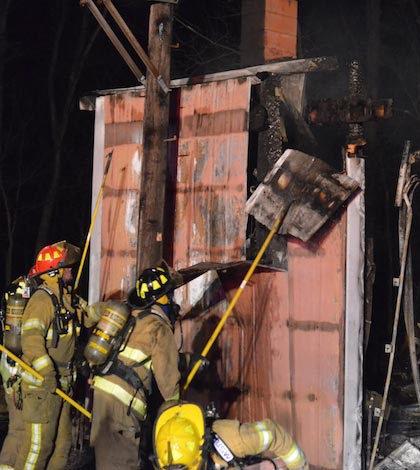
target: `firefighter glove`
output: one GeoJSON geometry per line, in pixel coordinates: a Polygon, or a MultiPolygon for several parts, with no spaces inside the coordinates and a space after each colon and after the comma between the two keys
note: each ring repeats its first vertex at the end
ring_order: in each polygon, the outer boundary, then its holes
{"type": "Polygon", "coordinates": [[[179,353],[179,360],[178,367],[181,374],[182,379],[185,380],[199,359],[201,361],[197,372],[201,373],[209,367],[210,361],[204,357],[198,354],[185,352],[187,353],[179,353]]]}
{"type": "Polygon", "coordinates": [[[104,304],[106,304],[103,302],[97,302],[95,303],[90,305],[86,305],[85,312],[86,316],[89,320],[89,323],[93,325],[97,323],[101,318],[105,310],[104,304]]]}
{"type": "Polygon", "coordinates": [[[57,379],[55,373],[50,373],[52,374],[47,374],[44,378],[42,385],[44,389],[51,393],[54,393],[58,386],[57,379]]]}

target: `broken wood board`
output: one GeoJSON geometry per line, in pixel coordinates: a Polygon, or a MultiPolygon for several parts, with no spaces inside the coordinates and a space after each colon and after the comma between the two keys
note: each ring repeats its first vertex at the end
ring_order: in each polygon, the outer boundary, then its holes
{"type": "Polygon", "coordinates": [[[289,149],[286,150],[248,200],[245,207],[247,213],[254,216],[256,220],[271,229],[277,219],[281,220],[278,232],[280,234],[293,236],[305,242],[309,240],[356,191],[360,189],[357,182],[344,174],[340,173],[322,160],[299,151],[289,149]]]}
{"type": "Polygon", "coordinates": [[[401,446],[396,449],[384,459],[384,460],[374,467],[374,470],[418,470],[420,467],[420,450],[418,446],[420,444],[418,439],[406,440],[401,446]]]}

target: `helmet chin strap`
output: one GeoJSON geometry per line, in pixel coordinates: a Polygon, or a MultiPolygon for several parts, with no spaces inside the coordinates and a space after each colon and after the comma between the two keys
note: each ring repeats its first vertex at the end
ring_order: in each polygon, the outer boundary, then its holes
{"type": "Polygon", "coordinates": [[[45,283],[49,284],[53,284],[57,282],[59,273],[58,274],[58,270],[53,270],[42,274],[39,276],[45,283]]]}
{"type": "Polygon", "coordinates": [[[58,278],[59,294],[59,298],[61,302],[63,298],[63,294],[64,284],[63,280],[61,276],[59,276],[58,278]]]}
{"type": "Polygon", "coordinates": [[[62,278],[62,269],[56,269],[58,270],[53,270],[46,273],[40,276],[42,280],[43,280],[45,284],[50,285],[58,284],[59,292],[59,297],[60,301],[63,299],[64,282],[62,278]]]}

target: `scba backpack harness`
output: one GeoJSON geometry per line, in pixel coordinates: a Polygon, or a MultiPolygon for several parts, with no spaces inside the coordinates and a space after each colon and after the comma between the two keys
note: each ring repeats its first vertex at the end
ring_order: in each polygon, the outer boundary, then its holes
{"type": "Polygon", "coordinates": [[[57,348],[58,344],[59,336],[62,335],[67,334],[70,321],[74,320],[76,329],[80,327],[76,312],[70,312],[59,300],[55,294],[51,289],[46,286],[41,285],[35,290],[42,290],[48,294],[53,304],[55,312],[52,324],[53,335],[51,348],[57,348]]]}
{"type": "Polygon", "coordinates": [[[137,371],[141,367],[147,364],[151,359],[150,355],[139,361],[128,366],[117,357],[126,347],[137,321],[141,320],[149,315],[153,314],[162,318],[161,314],[155,311],[151,308],[140,312],[136,317],[132,316],[130,308],[124,303],[117,301],[110,301],[99,323],[93,331],[84,351],[84,355],[88,361],[95,375],[101,376],[116,375],[124,381],[134,389],[134,393],[126,414],[131,413],[131,405],[138,391],[142,390],[147,398],[148,393],[137,371]]]}

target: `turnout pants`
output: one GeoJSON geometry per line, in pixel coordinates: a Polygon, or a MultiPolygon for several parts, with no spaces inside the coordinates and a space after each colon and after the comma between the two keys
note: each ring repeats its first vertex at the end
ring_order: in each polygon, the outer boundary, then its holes
{"type": "Polygon", "coordinates": [[[128,407],[122,403],[115,397],[101,390],[95,389],[94,390],[90,444],[94,447],[96,467],[97,470],[138,470],[140,466],[140,420],[131,412],[127,415],[128,407]]]}
{"type": "Polygon", "coordinates": [[[17,456],[21,448],[23,436],[24,426],[22,418],[22,410],[16,408],[13,395],[14,391],[10,393],[5,393],[5,398],[8,410],[8,432],[3,444],[0,455],[0,470],[14,469],[17,456]]]}
{"type": "Polygon", "coordinates": [[[24,437],[16,463],[15,470],[64,470],[66,465],[72,441],[70,404],[57,395],[41,389],[31,389],[23,391],[23,407],[24,437]]]}

